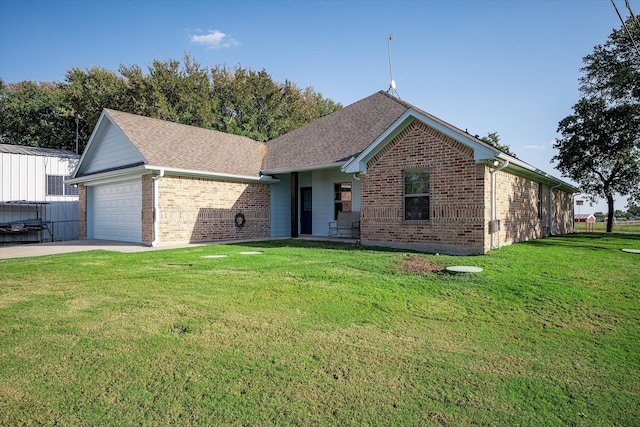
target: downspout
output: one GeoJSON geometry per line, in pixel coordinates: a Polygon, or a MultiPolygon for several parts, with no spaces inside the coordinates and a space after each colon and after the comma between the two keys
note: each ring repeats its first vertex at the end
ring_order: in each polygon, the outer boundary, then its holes
{"type": "Polygon", "coordinates": [[[159,242],[159,188],[158,181],[163,177],[165,173],[164,169],[160,169],[159,174],[153,177],[153,188],[154,210],[153,221],[154,239],[151,244],[151,246],[156,246],[159,242]]]}
{"type": "Polygon", "coordinates": [[[553,229],[553,190],[558,188],[562,185],[560,184],[555,185],[557,186],[551,187],[549,189],[549,234],[550,236],[554,236],[553,229]]]}
{"type": "Polygon", "coordinates": [[[493,222],[497,220],[497,213],[496,190],[496,173],[502,170],[507,167],[510,163],[508,159],[505,159],[503,164],[501,166],[499,160],[495,158],[494,163],[495,168],[490,171],[491,175],[491,214],[490,212],[491,222],[490,226],[491,228],[491,249],[499,248],[499,243],[497,246],[495,243],[495,222],[493,222]]]}

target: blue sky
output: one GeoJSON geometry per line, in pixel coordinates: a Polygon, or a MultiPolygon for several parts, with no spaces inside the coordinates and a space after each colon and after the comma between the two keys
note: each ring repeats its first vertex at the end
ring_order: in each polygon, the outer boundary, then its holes
{"type": "MultiPolygon", "coordinates": [[[[390,86],[388,36],[392,33],[391,48],[393,74],[399,97],[470,133],[482,136],[498,131],[502,143],[509,145],[519,158],[558,177],[562,177],[549,161],[556,153],[552,146],[559,121],[568,115],[579,97],[578,80],[583,57],[592,52],[595,45],[604,43],[612,30],[622,25],[610,0],[484,0],[308,1],[102,0],[0,0],[0,76],[5,82],[32,81],[64,81],[66,71],[72,67],[86,68],[94,65],[117,71],[120,64],[145,66],[155,60],[182,59],[186,52],[206,67],[223,64],[260,70],[264,69],[277,81],[289,80],[301,87],[308,87],[345,106],[390,86]]],[[[582,213],[607,210],[604,202],[592,207],[582,206],[582,213]]],[[[614,0],[624,18],[628,15],[624,0],[614,0]]],[[[636,15],[640,12],[640,0],[629,1],[636,15]]],[[[618,197],[616,208],[624,209],[626,202],[618,197]]]]}

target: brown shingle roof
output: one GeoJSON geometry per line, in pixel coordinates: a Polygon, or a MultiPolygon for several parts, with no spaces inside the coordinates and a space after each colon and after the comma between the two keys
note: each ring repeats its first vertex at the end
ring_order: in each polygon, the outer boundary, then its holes
{"type": "Polygon", "coordinates": [[[348,160],[353,156],[357,156],[380,136],[399,118],[410,109],[417,112],[458,134],[474,141],[474,143],[488,147],[495,151],[496,149],[475,137],[424,111],[383,91],[380,91],[296,130],[266,143],[268,150],[263,162],[263,171],[272,171],[292,169],[335,163],[348,160]]]}
{"type": "Polygon", "coordinates": [[[124,133],[144,158],[147,165],[170,168],[250,176],[257,176],[262,162],[262,158],[266,149],[263,143],[258,142],[246,137],[136,115],[108,109],[104,109],[111,119],[124,133]]]}
{"type": "Polygon", "coordinates": [[[380,91],[294,131],[288,133],[266,143],[269,150],[264,159],[262,170],[270,171],[328,164],[344,161],[359,154],[373,142],[401,116],[409,109],[410,105],[403,102],[382,91],[380,91]]]}

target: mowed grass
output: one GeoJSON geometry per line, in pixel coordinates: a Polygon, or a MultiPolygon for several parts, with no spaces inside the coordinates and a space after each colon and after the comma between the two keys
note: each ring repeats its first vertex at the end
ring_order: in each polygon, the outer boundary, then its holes
{"type": "Polygon", "coordinates": [[[640,418],[640,255],[622,252],[621,248],[640,249],[640,235],[626,234],[582,233],[508,246],[479,257],[437,256],[323,242],[285,241],[207,246],[129,254],[101,251],[0,261],[0,425],[368,425],[393,426],[537,425],[634,426],[640,418]],[[478,265],[484,272],[472,275],[434,274],[432,266],[478,265]],[[246,250],[262,254],[243,255],[246,250]]]}

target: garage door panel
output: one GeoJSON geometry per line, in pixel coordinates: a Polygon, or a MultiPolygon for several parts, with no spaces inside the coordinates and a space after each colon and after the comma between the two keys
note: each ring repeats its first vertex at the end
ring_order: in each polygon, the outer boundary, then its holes
{"type": "Polygon", "coordinates": [[[93,218],[93,238],[102,239],[135,242],[141,242],[141,213],[142,207],[141,178],[129,181],[102,185],[94,187],[93,206],[91,214],[93,218]]]}

